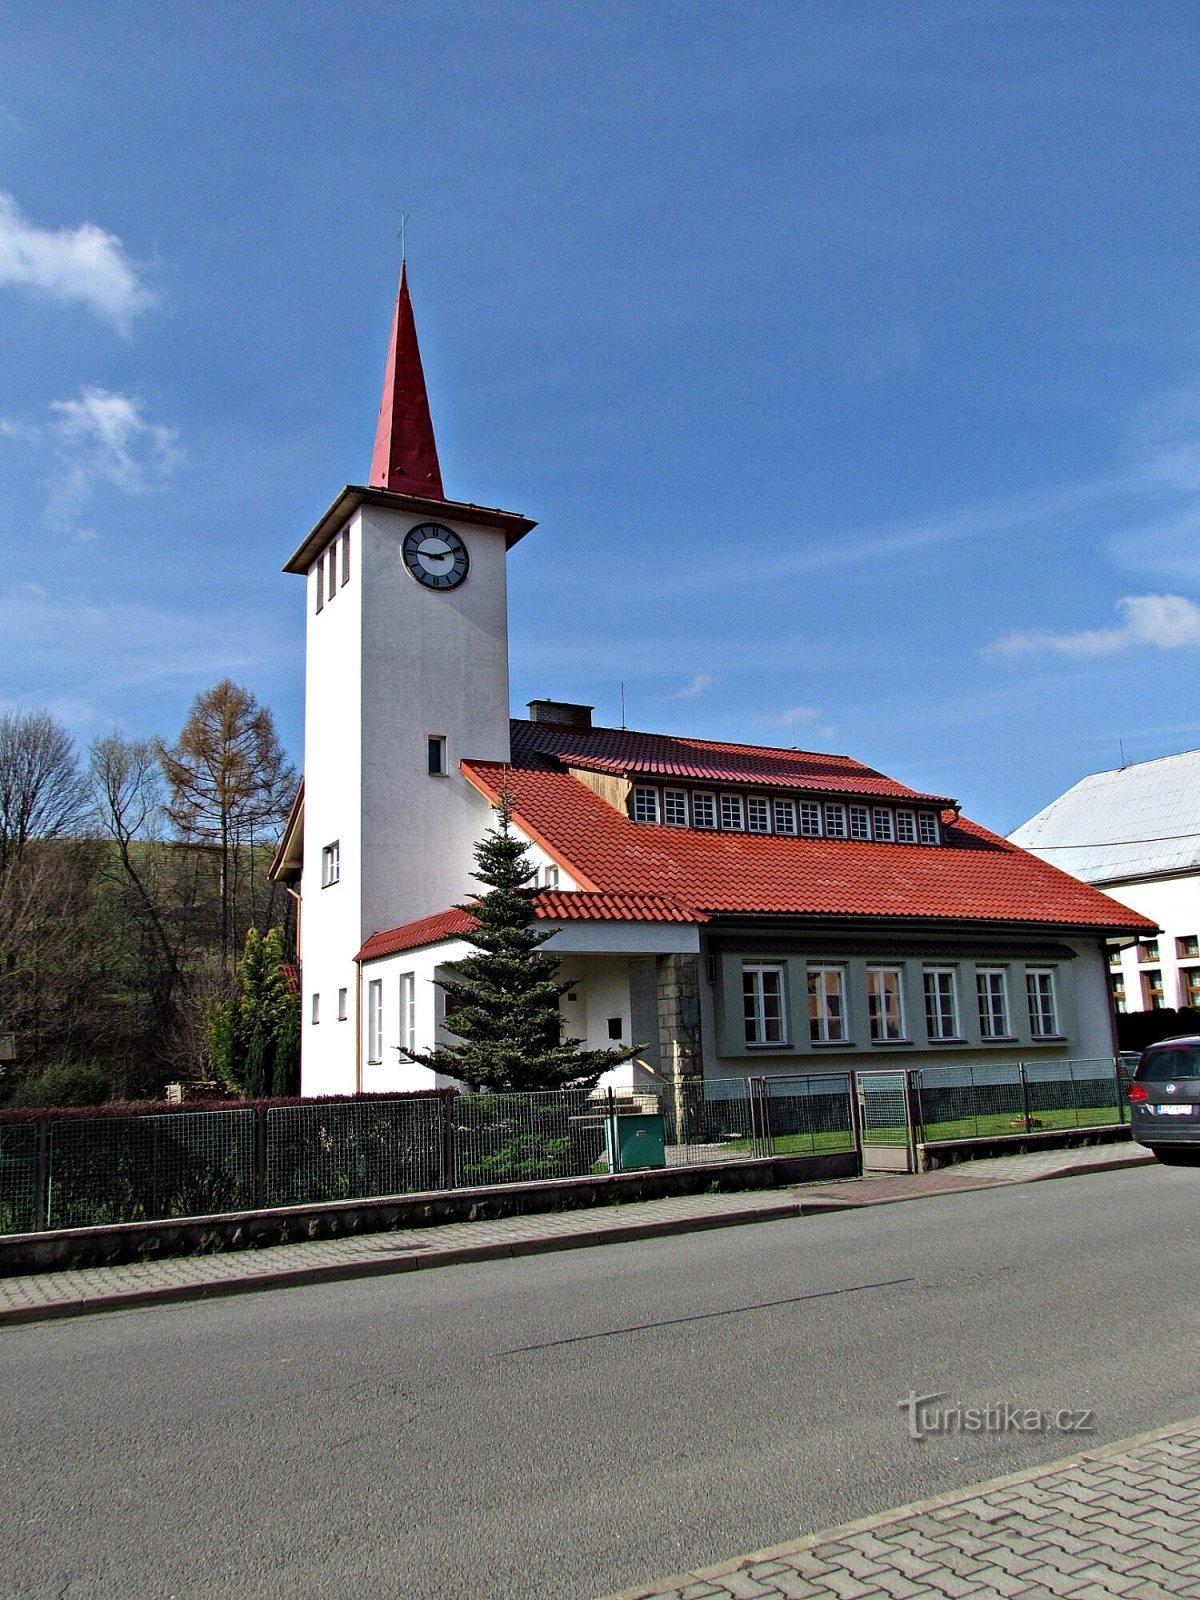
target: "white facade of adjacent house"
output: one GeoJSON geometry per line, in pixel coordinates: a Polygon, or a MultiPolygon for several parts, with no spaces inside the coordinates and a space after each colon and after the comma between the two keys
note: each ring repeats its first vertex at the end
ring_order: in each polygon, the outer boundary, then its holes
{"type": "Polygon", "coordinates": [[[1157,924],[1158,934],[1115,943],[1110,954],[1110,983],[1114,1004],[1119,1012],[1200,1006],[1200,751],[1191,751],[1089,775],[1011,834],[1011,841],[1098,888],[1157,924]]]}

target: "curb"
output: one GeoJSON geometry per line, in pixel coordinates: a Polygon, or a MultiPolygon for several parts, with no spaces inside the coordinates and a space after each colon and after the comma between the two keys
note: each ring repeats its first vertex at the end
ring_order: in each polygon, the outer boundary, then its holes
{"type": "MultiPolygon", "coordinates": [[[[779,1205],[723,1214],[626,1224],[604,1229],[438,1249],[405,1249],[388,1258],[284,1269],[205,1283],[177,1284],[59,1300],[40,1305],[0,1308],[0,1327],[113,1311],[364,1278],[492,1260],[556,1252],[800,1217],[806,1213],[802,1202],[784,1202],[779,1205]]],[[[808,1207],[809,1213],[850,1208],[836,1203],[808,1207]]]]}
{"type": "Polygon", "coordinates": [[[981,1179],[975,1186],[875,1199],[826,1195],[722,1214],[623,1224],[601,1230],[591,1229],[491,1243],[458,1246],[406,1248],[389,1257],[306,1267],[293,1267],[208,1282],[165,1285],[0,1309],[0,1328],[71,1317],[357,1279],[485,1261],[672,1236],[774,1220],[807,1217],[1059,1179],[1152,1164],[1155,1157],[1131,1153],[1117,1161],[1091,1163],[1027,1177],[981,1179]]]}
{"type": "Polygon", "coordinates": [[[794,1540],[761,1549],[712,1566],[691,1570],[645,1584],[638,1585],[604,1596],[600,1600],[667,1600],[673,1592],[704,1581],[716,1581],[745,1571],[758,1563],[788,1558],[816,1547],[969,1501],[1019,1484],[1031,1482],[1180,1434],[1200,1430],[1200,1416],[1073,1454],[1040,1466],[1024,1469],[900,1507],[830,1527],[794,1540]]]}

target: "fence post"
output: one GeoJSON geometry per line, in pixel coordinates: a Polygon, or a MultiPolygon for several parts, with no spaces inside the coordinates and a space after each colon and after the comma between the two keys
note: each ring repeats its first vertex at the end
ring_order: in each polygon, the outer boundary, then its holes
{"type": "Polygon", "coordinates": [[[37,1133],[34,1204],[34,1231],[43,1231],[49,1229],[50,1171],[50,1122],[39,1119],[36,1125],[37,1133]]]}
{"type": "Polygon", "coordinates": [[[1114,1054],[1113,1061],[1113,1072],[1116,1094],[1116,1101],[1118,1112],[1118,1122],[1123,1125],[1126,1121],[1126,1105],[1123,1088],[1120,1066],[1120,1054],[1114,1054]]]}
{"type": "Polygon", "coordinates": [[[267,1106],[257,1104],[254,1108],[255,1122],[254,1186],[254,1204],[256,1208],[264,1208],[267,1203],[267,1106]]]}
{"type": "Polygon", "coordinates": [[[610,1085],[606,1091],[608,1139],[610,1173],[614,1174],[621,1171],[621,1155],[613,1089],[610,1085]]]}
{"type": "Polygon", "coordinates": [[[1024,1131],[1029,1135],[1032,1131],[1032,1125],[1028,1083],[1026,1069],[1024,1062],[1018,1062],[1018,1070],[1022,1097],[1023,1115],[1025,1127],[1024,1131]]]}
{"type": "Polygon", "coordinates": [[[456,1097],[456,1092],[450,1089],[443,1091],[440,1101],[442,1164],[442,1187],[448,1190],[457,1187],[454,1132],[450,1111],[451,1099],[456,1097]]]}

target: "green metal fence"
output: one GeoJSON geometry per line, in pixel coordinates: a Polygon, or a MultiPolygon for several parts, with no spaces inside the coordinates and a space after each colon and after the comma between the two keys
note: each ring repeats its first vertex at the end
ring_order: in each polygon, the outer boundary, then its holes
{"type": "Polygon", "coordinates": [[[1071,1060],[958,1064],[912,1069],[916,1088],[917,1138],[924,1143],[1115,1125],[1125,1119],[1125,1084],[1119,1062],[1112,1057],[1071,1060]]]}

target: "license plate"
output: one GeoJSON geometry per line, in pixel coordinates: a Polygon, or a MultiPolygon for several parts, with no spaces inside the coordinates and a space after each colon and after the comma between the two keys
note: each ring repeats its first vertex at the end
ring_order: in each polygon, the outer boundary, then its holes
{"type": "Polygon", "coordinates": [[[1163,1116],[1193,1116],[1197,1107],[1190,1104],[1161,1104],[1151,1107],[1155,1114],[1163,1116]]]}

